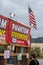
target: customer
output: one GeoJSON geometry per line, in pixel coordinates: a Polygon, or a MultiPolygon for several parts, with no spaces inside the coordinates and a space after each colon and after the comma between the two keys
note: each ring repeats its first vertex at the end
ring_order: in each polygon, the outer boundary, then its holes
{"type": "Polygon", "coordinates": [[[39,65],[39,62],[36,58],[36,54],[34,52],[31,56],[32,60],[31,60],[29,65],[39,65]]]}

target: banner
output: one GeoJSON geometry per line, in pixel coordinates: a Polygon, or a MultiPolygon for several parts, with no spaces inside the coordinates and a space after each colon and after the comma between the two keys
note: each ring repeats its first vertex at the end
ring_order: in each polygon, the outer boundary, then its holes
{"type": "Polygon", "coordinates": [[[10,24],[10,19],[4,16],[0,15],[0,42],[2,42],[10,44],[12,40],[11,37],[11,28],[12,26],[10,24]]]}
{"type": "Polygon", "coordinates": [[[10,58],[10,51],[8,50],[4,50],[4,57],[5,59],[10,58]]]}
{"type": "Polygon", "coordinates": [[[22,53],[18,53],[17,58],[18,61],[22,60],[22,53]]]}
{"type": "Polygon", "coordinates": [[[7,42],[9,44],[14,43],[26,45],[30,45],[30,28],[22,24],[8,18],[3,16],[0,16],[0,42],[7,42]]]}
{"type": "Polygon", "coordinates": [[[11,23],[9,18],[6,25],[6,42],[9,44],[11,44],[12,40],[11,36],[12,30],[12,23],[11,25],[12,21],[11,23]]]}
{"type": "Polygon", "coordinates": [[[6,30],[7,20],[0,18],[0,42],[6,42],[6,30]]]}
{"type": "Polygon", "coordinates": [[[13,38],[12,41],[12,43],[23,44],[23,45],[27,45],[27,41],[26,40],[18,39],[13,38]]]}
{"type": "Polygon", "coordinates": [[[10,21],[10,36],[9,36],[11,40],[11,43],[15,43],[20,44],[28,45],[27,39],[28,41],[28,39],[31,40],[28,38],[28,34],[30,34],[30,29],[27,27],[19,23],[14,21],[10,21]]]}

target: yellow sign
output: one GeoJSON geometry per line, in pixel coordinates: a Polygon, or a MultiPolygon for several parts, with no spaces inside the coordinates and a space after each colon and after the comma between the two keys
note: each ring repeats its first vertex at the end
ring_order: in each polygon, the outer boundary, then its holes
{"type": "MultiPolygon", "coordinates": [[[[27,40],[28,39],[28,35],[17,32],[13,32],[12,30],[12,35],[11,36],[16,38],[19,39],[27,40]]],[[[0,35],[5,34],[6,31],[1,29],[0,30],[0,35]]]]}
{"type": "Polygon", "coordinates": [[[0,35],[3,34],[5,34],[5,30],[0,29],[0,35]]]}
{"type": "Polygon", "coordinates": [[[18,39],[28,40],[26,39],[28,39],[28,35],[17,32],[12,31],[12,37],[14,37],[18,39]]]}

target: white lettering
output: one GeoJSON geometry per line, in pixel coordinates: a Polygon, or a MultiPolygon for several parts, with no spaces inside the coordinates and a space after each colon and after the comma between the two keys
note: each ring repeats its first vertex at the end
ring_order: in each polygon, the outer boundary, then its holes
{"type": "Polygon", "coordinates": [[[6,20],[2,19],[0,19],[0,27],[2,28],[6,28],[6,20]]]}
{"type": "Polygon", "coordinates": [[[28,29],[24,27],[20,26],[16,24],[12,24],[12,30],[19,32],[21,32],[25,34],[28,34],[28,29]]]}

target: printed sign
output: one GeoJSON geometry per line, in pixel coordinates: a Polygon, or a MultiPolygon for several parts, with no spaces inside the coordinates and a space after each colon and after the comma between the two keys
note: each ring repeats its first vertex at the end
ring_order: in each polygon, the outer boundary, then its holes
{"type": "Polygon", "coordinates": [[[29,42],[30,40],[30,28],[22,24],[8,18],[3,16],[0,16],[0,41],[7,42],[8,44],[15,43],[20,44],[29,45],[31,43],[29,42]],[[28,39],[29,41],[27,41],[28,39]]]}
{"type": "Polygon", "coordinates": [[[7,21],[1,18],[0,19],[0,42],[5,42],[6,40],[6,25],[7,21]]]}
{"type": "Polygon", "coordinates": [[[12,31],[12,38],[20,39],[27,40],[28,39],[28,35],[17,32],[12,31]]]}
{"type": "Polygon", "coordinates": [[[10,58],[10,51],[8,50],[4,50],[4,58],[10,58]]]}
{"type": "Polygon", "coordinates": [[[4,16],[0,15],[0,42],[4,42],[11,43],[10,33],[9,30],[10,32],[9,24],[10,26],[9,18],[8,18],[4,16]]]}
{"type": "Polygon", "coordinates": [[[27,45],[28,43],[27,42],[28,38],[28,34],[30,34],[30,29],[27,27],[21,24],[14,21],[10,21],[10,31],[12,32],[10,32],[12,43],[22,44],[27,45]]]}
{"type": "Polygon", "coordinates": [[[22,60],[22,53],[18,53],[17,58],[17,60],[22,60]]]}
{"type": "Polygon", "coordinates": [[[25,45],[23,44],[27,45],[27,41],[25,40],[18,39],[12,38],[12,43],[22,44],[25,45]]]}
{"type": "Polygon", "coordinates": [[[28,29],[20,25],[13,23],[12,26],[12,30],[15,31],[26,34],[28,34],[28,29]]]}
{"type": "Polygon", "coordinates": [[[27,53],[26,56],[26,58],[29,58],[29,53],[27,53]]]}

